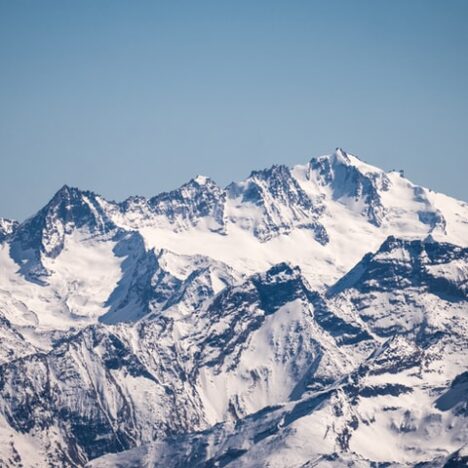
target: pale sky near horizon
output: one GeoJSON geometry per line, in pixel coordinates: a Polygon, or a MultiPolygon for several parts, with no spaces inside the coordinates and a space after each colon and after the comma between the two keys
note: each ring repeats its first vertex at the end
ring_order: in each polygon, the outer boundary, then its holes
{"type": "Polygon", "coordinates": [[[265,168],[275,163],[302,164],[314,156],[331,152],[338,146],[385,170],[405,168],[406,176],[415,182],[468,201],[468,85],[468,1],[397,0],[255,1],[143,1],[99,0],[64,1],[0,0],[0,216],[23,219],[41,208],[64,183],[95,191],[117,201],[134,194],[150,196],[177,187],[197,174],[208,175],[221,185],[246,177],[251,170],[265,168]]]}

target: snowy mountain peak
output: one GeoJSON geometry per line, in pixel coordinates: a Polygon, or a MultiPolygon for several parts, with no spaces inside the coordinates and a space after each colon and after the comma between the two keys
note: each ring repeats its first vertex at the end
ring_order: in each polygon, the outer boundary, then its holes
{"type": "Polygon", "coordinates": [[[335,161],[343,164],[347,164],[351,163],[351,160],[347,153],[341,148],[337,147],[335,151],[331,156],[335,161]]]}
{"type": "Polygon", "coordinates": [[[73,192],[79,192],[79,189],[75,187],[70,187],[69,185],[65,184],[56,192],[55,196],[59,195],[60,196],[65,196],[69,195],[73,192]]]}
{"type": "Polygon", "coordinates": [[[107,214],[100,204],[101,198],[93,192],[87,191],[83,191],[75,187],[71,187],[64,185],[53,197],[49,203],[36,216],[42,217],[47,227],[51,227],[56,222],[60,222],[69,229],[74,228],[88,227],[91,231],[96,230],[100,232],[105,232],[113,227],[111,222],[108,218],[107,214]]]}
{"type": "Polygon", "coordinates": [[[353,174],[357,172],[365,176],[376,178],[385,174],[385,171],[377,167],[367,163],[357,156],[347,152],[340,148],[337,148],[332,154],[315,157],[311,159],[310,164],[311,169],[320,170],[324,177],[328,175],[332,179],[325,179],[329,181],[333,179],[333,173],[342,170],[345,168],[353,174]]]}
{"type": "Polygon", "coordinates": [[[358,264],[333,287],[329,291],[330,296],[336,295],[346,289],[353,288],[358,290],[362,293],[379,292],[397,289],[426,291],[449,300],[466,300],[468,291],[468,271],[466,267],[468,263],[468,248],[463,248],[452,244],[421,240],[407,240],[389,236],[375,253],[366,255],[358,264]]]}
{"type": "Polygon", "coordinates": [[[283,262],[273,266],[265,272],[258,275],[257,280],[264,283],[272,284],[276,284],[281,283],[285,281],[302,279],[302,274],[300,269],[298,266],[294,266],[287,262],[283,262]]]}
{"type": "Polygon", "coordinates": [[[280,178],[286,178],[290,177],[290,169],[285,165],[280,164],[280,165],[276,164],[271,166],[271,167],[267,169],[257,170],[253,170],[249,176],[249,179],[255,179],[266,180],[271,177],[280,178]]]}
{"type": "Polygon", "coordinates": [[[250,231],[259,239],[264,242],[280,235],[287,234],[295,229],[307,229],[312,232],[317,242],[325,245],[328,241],[326,230],[318,220],[323,209],[321,200],[309,196],[302,188],[288,167],[283,165],[275,165],[268,169],[253,171],[248,178],[241,182],[233,183],[227,187],[228,199],[227,211],[228,221],[250,231]]]}
{"type": "Polygon", "coordinates": [[[12,235],[17,228],[19,224],[17,221],[6,218],[4,218],[0,217],[0,243],[4,241],[8,236],[12,235]]]}
{"type": "Polygon", "coordinates": [[[210,182],[212,180],[207,177],[202,175],[198,175],[192,180],[195,182],[199,185],[205,185],[210,182]]]}
{"type": "Polygon", "coordinates": [[[176,231],[184,230],[198,226],[200,223],[205,224],[208,230],[223,232],[224,228],[224,212],[225,192],[212,180],[206,177],[198,176],[196,178],[189,181],[178,189],[157,195],[149,200],[149,205],[153,216],[166,218],[176,231]]]}
{"type": "Polygon", "coordinates": [[[373,224],[380,226],[384,219],[386,210],[382,202],[381,193],[389,190],[391,183],[385,172],[368,165],[356,158],[347,154],[343,150],[339,149],[331,155],[312,159],[309,164],[309,170],[308,177],[320,186],[330,191],[332,198],[353,209],[359,210],[373,224]]]}
{"type": "Polygon", "coordinates": [[[28,278],[35,281],[41,281],[40,277],[47,274],[42,262],[42,256],[53,258],[57,257],[64,248],[65,238],[76,230],[83,230],[92,235],[103,235],[111,231],[116,227],[102,206],[100,197],[91,192],[86,192],[64,185],[52,198],[49,203],[36,214],[19,225],[11,239],[11,255],[20,267],[20,271],[28,278]]]}

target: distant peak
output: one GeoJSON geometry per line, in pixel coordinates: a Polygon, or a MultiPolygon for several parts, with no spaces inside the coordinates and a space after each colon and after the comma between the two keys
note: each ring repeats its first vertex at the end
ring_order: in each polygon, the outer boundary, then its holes
{"type": "Polygon", "coordinates": [[[290,169],[286,165],[282,164],[274,164],[269,168],[261,170],[254,170],[250,173],[249,178],[257,178],[264,179],[269,177],[272,175],[278,176],[281,175],[286,176],[290,175],[290,169]]]}
{"type": "Polygon", "coordinates": [[[8,218],[4,217],[0,217],[0,226],[4,225],[8,225],[17,224],[18,222],[18,221],[8,218]]]}
{"type": "Polygon", "coordinates": [[[211,180],[207,177],[202,175],[198,175],[192,180],[195,182],[199,185],[205,185],[211,180]]]}
{"type": "Polygon", "coordinates": [[[70,188],[67,184],[65,184],[55,193],[55,197],[61,197],[61,196],[69,194],[71,189],[70,188]]]}
{"type": "Polygon", "coordinates": [[[333,153],[312,158],[310,164],[312,168],[322,167],[323,169],[328,168],[325,170],[335,170],[337,167],[348,168],[352,170],[357,170],[366,177],[370,174],[384,174],[384,171],[380,168],[372,165],[355,155],[347,152],[339,147],[333,153]]]}
{"type": "Polygon", "coordinates": [[[46,206],[50,208],[50,207],[54,207],[60,205],[64,203],[67,205],[76,203],[80,203],[81,198],[85,192],[83,192],[79,189],[75,187],[70,187],[69,185],[65,184],[57,191],[49,202],[46,206]]]}
{"type": "Polygon", "coordinates": [[[209,177],[202,175],[197,175],[197,176],[191,179],[181,187],[189,187],[203,189],[211,190],[215,189],[215,190],[219,188],[215,181],[209,177]]]}
{"type": "Polygon", "coordinates": [[[73,187],[71,187],[65,183],[55,194],[53,198],[55,199],[59,198],[68,197],[72,195],[73,194],[80,193],[80,189],[73,187]]]}
{"type": "Polygon", "coordinates": [[[311,162],[323,163],[326,162],[329,164],[333,165],[337,164],[350,165],[352,162],[350,155],[340,147],[337,147],[333,153],[314,157],[312,157],[311,162]]]}
{"type": "Polygon", "coordinates": [[[335,152],[332,156],[332,157],[336,162],[347,165],[351,163],[351,160],[348,154],[344,150],[340,148],[336,148],[335,152]]]}
{"type": "Polygon", "coordinates": [[[0,242],[6,237],[14,232],[17,228],[19,224],[18,221],[13,220],[6,218],[0,217],[0,242]]]}

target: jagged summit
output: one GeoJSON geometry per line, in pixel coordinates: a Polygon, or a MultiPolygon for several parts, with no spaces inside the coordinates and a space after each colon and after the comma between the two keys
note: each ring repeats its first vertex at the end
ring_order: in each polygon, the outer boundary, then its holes
{"type": "Polygon", "coordinates": [[[289,177],[290,173],[290,168],[283,164],[274,164],[269,168],[258,170],[252,170],[248,178],[249,179],[257,178],[262,180],[266,179],[271,176],[278,177],[289,177]]]}
{"type": "Polygon", "coordinates": [[[192,180],[195,182],[200,185],[205,185],[208,183],[214,183],[210,178],[202,175],[198,175],[192,180]]]}
{"type": "Polygon", "coordinates": [[[0,243],[2,242],[8,237],[14,233],[17,228],[19,224],[18,221],[0,217],[0,243]]]}
{"type": "Polygon", "coordinates": [[[338,147],[337,147],[335,151],[332,155],[331,158],[338,162],[343,163],[349,163],[352,161],[351,160],[347,153],[342,149],[338,147]]]}
{"type": "MultiPolygon", "coordinates": [[[[440,240],[459,243],[468,238],[468,230],[463,220],[466,207],[457,201],[441,197],[400,177],[395,173],[387,173],[364,162],[338,147],[334,153],[312,159],[308,164],[291,168],[284,165],[274,165],[268,169],[252,171],[246,179],[221,188],[210,178],[198,175],[174,191],[161,193],[150,198],[134,196],[120,203],[109,201],[94,193],[65,185],[55,194],[47,205],[34,216],[14,228],[15,234],[8,234],[13,240],[13,255],[24,272],[34,257],[35,270],[41,256],[56,257],[62,250],[67,237],[78,230],[99,236],[117,229],[144,231],[147,245],[179,251],[184,254],[198,254],[198,246],[181,243],[177,247],[173,234],[188,235],[192,232],[211,234],[227,239],[222,241],[213,237],[202,250],[212,256],[211,243],[216,251],[214,255],[217,260],[224,261],[233,256],[226,253],[235,248],[239,231],[254,238],[247,251],[252,251],[255,242],[268,243],[275,239],[305,235],[310,237],[311,248],[315,242],[317,248],[310,250],[310,266],[315,261],[324,262],[327,255],[319,246],[349,250],[354,248],[359,239],[367,239],[374,248],[390,234],[421,238],[431,235],[440,240]],[[342,228],[347,225],[353,226],[351,232],[346,233],[342,228]],[[220,249],[215,245],[230,245],[220,249]]],[[[352,257],[354,261],[365,252],[361,246],[352,257]]],[[[280,249],[275,259],[279,261],[288,259],[280,249]]],[[[351,264],[346,261],[337,268],[342,271],[351,264]]],[[[263,266],[271,265],[271,260],[262,261],[263,266]]],[[[251,271],[242,266],[241,271],[251,271]]]]}
{"type": "Polygon", "coordinates": [[[70,187],[69,185],[65,184],[56,192],[56,195],[62,194],[65,195],[69,194],[72,192],[78,191],[79,189],[75,187],[70,187]]]}
{"type": "Polygon", "coordinates": [[[438,243],[433,240],[416,240],[400,239],[390,235],[375,253],[369,253],[347,274],[328,291],[329,296],[333,296],[347,289],[352,288],[367,293],[397,289],[404,290],[408,288],[428,291],[435,295],[442,296],[449,300],[459,300],[468,299],[468,273],[462,265],[468,264],[468,248],[464,248],[448,243],[438,243]],[[448,278],[443,272],[451,266],[460,268],[457,274],[448,278]]]}
{"type": "Polygon", "coordinates": [[[52,198],[48,204],[37,213],[19,225],[11,237],[11,255],[20,266],[20,270],[29,280],[43,282],[41,278],[48,275],[42,261],[42,257],[55,258],[62,252],[66,237],[77,230],[84,230],[91,235],[104,235],[117,228],[101,204],[101,200],[99,196],[91,192],[86,192],[64,185],[52,198]]]}
{"type": "Polygon", "coordinates": [[[71,210],[77,205],[81,204],[85,198],[89,198],[93,199],[99,196],[91,191],[85,190],[81,190],[80,188],[71,186],[64,184],[53,196],[45,208],[52,209],[59,205],[63,205],[60,207],[65,210],[71,210]]]}

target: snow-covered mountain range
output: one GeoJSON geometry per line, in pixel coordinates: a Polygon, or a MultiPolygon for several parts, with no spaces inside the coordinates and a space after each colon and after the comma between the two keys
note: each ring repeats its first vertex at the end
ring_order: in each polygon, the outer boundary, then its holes
{"type": "Polygon", "coordinates": [[[413,184],[399,171],[385,172],[338,148],[334,153],[291,168],[282,165],[254,172],[246,179],[223,188],[207,177],[198,176],[174,191],[148,198],[136,196],[117,204],[91,192],[64,186],[38,213],[21,223],[0,217],[0,466],[13,467],[253,467],[426,466],[465,466],[468,458],[468,204],[413,184]]]}

